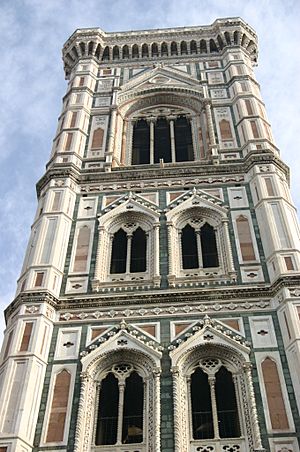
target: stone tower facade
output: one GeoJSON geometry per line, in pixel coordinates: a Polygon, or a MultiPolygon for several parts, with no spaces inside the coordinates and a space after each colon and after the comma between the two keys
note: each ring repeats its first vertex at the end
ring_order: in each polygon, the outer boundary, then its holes
{"type": "Polygon", "coordinates": [[[6,312],[7,326],[0,358],[0,452],[112,452],[299,452],[300,336],[300,254],[299,229],[289,189],[289,170],[278,154],[253,69],[257,61],[257,38],[253,29],[239,18],[220,19],[208,26],[111,33],[96,29],[77,29],[63,47],[63,59],[68,85],[46,172],[37,185],[38,205],[16,295],[6,312]]]}

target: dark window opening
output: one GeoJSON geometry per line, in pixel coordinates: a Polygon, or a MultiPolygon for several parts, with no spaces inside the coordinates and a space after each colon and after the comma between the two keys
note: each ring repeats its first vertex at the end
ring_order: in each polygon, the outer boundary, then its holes
{"type": "Polygon", "coordinates": [[[124,399],[123,424],[122,429],[122,444],[142,443],[143,439],[143,406],[144,402],[143,379],[134,371],[126,380],[124,399]]]}
{"type": "Polygon", "coordinates": [[[142,164],[146,164],[150,163],[150,131],[149,124],[144,120],[140,120],[134,125],[133,134],[132,162],[133,165],[142,164]]]}
{"type": "Polygon", "coordinates": [[[202,439],[214,438],[213,419],[211,402],[210,387],[208,381],[208,376],[199,368],[197,368],[191,377],[191,396],[193,437],[195,440],[202,439]]]}
{"type": "Polygon", "coordinates": [[[112,247],[111,264],[110,273],[114,274],[117,273],[125,273],[126,271],[127,246],[127,236],[124,230],[121,229],[115,233],[113,238],[112,247]]]}
{"type": "Polygon", "coordinates": [[[168,47],[166,43],[164,41],[161,45],[161,55],[163,56],[167,56],[168,54],[168,47]]]}
{"type": "Polygon", "coordinates": [[[197,45],[196,41],[192,40],[190,43],[190,50],[191,54],[197,54],[197,45]]]}
{"type": "Polygon", "coordinates": [[[109,55],[110,57],[109,52],[109,48],[110,47],[106,46],[103,53],[102,58],[102,60],[109,60],[109,55]]]}
{"type": "Polygon", "coordinates": [[[207,223],[205,223],[201,229],[201,244],[202,252],[203,268],[213,267],[217,267],[219,266],[217,249],[215,233],[214,228],[207,223]]]}
{"type": "Polygon", "coordinates": [[[176,158],[176,162],[188,161],[193,160],[193,148],[192,141],[191,126],[187,118],[183,117],[180,117],[175,120],[175,136],[176,158]]]}
{"type": "Polygon", "coordinates": [[[143,44],[142,47],[142,57],[148,57],[149,55],[149,51],[148,46],[147,44],[143,44]]]}
{"type": "Polygon", "coordinates": [[[155,43],[153,43],[151,47],[151,51],[152,57],[154,56],[158,56],[158,45],[155,43]]]}
{"type": "Polygon", "coordinates": [[[221,438],[233,438],[240,437],[240,429],[236,399],[235,390],[233,381],[231,373],[224,367],[222,366],[216,375],[216,386],[215,384],[216,393],[218,417],[219,433],[221,438]]]}
{"type": "Polygon", "coordinates": [[[177,55],[178,53],[177,44],[176,42],[172,42],[171,45],[171,55],[177,55]]]}
{"type": "Polygon", "coordinates": [[[187,48],[187,43],[184,41],[182,41],[180,45],[181,54],[184,55],[182,54],[186,54],[188,53],[187,48]]]}
{"type": "Polygon", "coordinates": [[[122,58],[125,59],[129,58],[129,47],[126,45],[124,45],[122,49],[122,58]]]}
{"type": "Polygon", "coordinates": [[[200,43],[200,53],[207,53],[207,44],[205,40],[201,40],[200,43]]]}
{"type": "Polygon", "coordinates": [[[131,246],[130,273],[141,272],[146,272],[146,254],[147,242],[146,233],[139,227],[133,234],[132,239],[131,246]]]}
{"type": "Polygon", "coordinates": [[[137,44],[134,44],[132,48],[132,57],[135,58],[139,58],[139,49],[137,44]]]}
{"type": "Polygon", "coordinates": [[[186,225],[182,230],[181,238],[182,254],[182,259],[183,269],[199,268],[199,263],[197,247],[197,242],[196,233],[194,229],[190,225],[186,225]]]}
{"type": "Polygon", "coordinates": [[[118,407],[119,403],[119,394],[118,381],[112,373],[109,373],[106,378],[102,381],[99,402],[98,416],[95,445],[111,445],[116,444],[117,440],[118,407]]]}
{"type": "Polygon", "coordinates": [[[171,162],[171,148],[170,133],[170,129],[168,121],[164,118],[159,118],[156,123],[155,129],[154,150],[154,163],[159,163],[161,158],[166,162],[171,162]]]}

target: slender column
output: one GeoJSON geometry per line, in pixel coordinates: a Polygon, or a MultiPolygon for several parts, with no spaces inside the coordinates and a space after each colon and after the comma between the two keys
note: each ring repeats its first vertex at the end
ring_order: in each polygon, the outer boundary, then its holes
{"type": "Polygon", "coordinates": [[[174,119],[171,119],[170,122],[170,130],[171,148],[171,159],[172,163],[176,162],[176,157],[175,140],[175,130],[174,119]]]}
{"type": "Polygon", "coordinates": [[[99,403],[101,387],[101,382],[97,382],[96,384],[96,388],[95,407],[94,418],[93,431],[92,440],[95,445],[96,437],[97,425],[98,417],[99,403]]]}
{"type": "Polygon", "coordinates": [[[249,398],[248,396],[250,412],[250,417],[252,425],[254,444],[254,450],[264,450],[262,446],[261,438],[258,419],[255,400],[255,396],[253,386],[252,376],[251,371],[251,367],[252,367],[251,363],[245,363],[243,367],[244,367],[245,377],[246,375],[246,381],[245,381],[248,392],[249,398]]]}
{"type": "Polygon", "coordinates": [[[214,439],[220,439],[219,432],[218,418],[217,407],[215,389],[215,377],[213,377],[209,376],[208,379],[210,387],[210,391],[212,408],[213,419],[214,433],[214,439]]]}
{"type": "Polygon", "coordinates": [[[85,422],[85,407],[89,377],[85,372],[80,375],[81,379],[81,389],[80,394],[78,411],[77,418],[77,422],[76,426],[75,437],[74,452],[81,452],[81,446],[83,442],[85,422]]]}
{"type": "Polygon", "coordinates": [[[182,407],[180,401],[181,401],[180,392],[181,388],[180,387],[180,381],[179,370],[177,367],[173,367],[172,370],[173,379],[174,409],[174,452],[183,452],[182,445],[182,432],[181,425],[182,421],[181,414],[182,407]]]}
{"type": "MultiPolygon", "coordinates": [[[[108,153],[107,151],[107,154],[111,156],[112,156],[114,147],[115,132],[116,124],[116,120],[117,112],[115,108],[114,108],[111,113],[111,122],[109,132],[108,153]]],[[[111,157],[110,160],[111,162],[111,157]]]]}
{"type": "Polygon", "coordinates": [[[193,421],[192,412],[191,393],[191,376],[187,377],[187,395],[188,411],[189,415],[188,419],[189,433],[189,438],[192,439],[193,439],[193,421]]]}
{"type": "Polygon", "coordinates": [[[210,140],[211,146],[215,146],[216,144],[214,131],[212,118],[211,107],[209,102],[206,102],[205,107],[207,120],[209,136],[210,140]]]}
{"type": "Polygon", "coordinates": [[[150,120],[150,164],[153,164],[154,162],[154,120],[150,120]]]}
{"type": "Polygon", "coordinates": [[[126,274],[129,274],[130,272],[130,268],[131,252],[132,238],[132,234],[127,234],[127,247],[126,264],[126,274]]]}
{"type": "MultiPolygon", "coordinates": [[[[154,274],[154,281],[155,285],[158,285],[160,281],[160,270],[159,266],[160,262],[159,247],[159,232],[160,224],[155,222],[154,227],[154,264],[153,262],[154,268],[153,272],[154,274]]],[[[149,241],[149,237],[148,235],[148,239],[149,241]]]]}
{"type": "Polygon", "coordinates": [[[202,250],[201,243],[201,230],[199,229],[200,230],[195,230],[196,235],[197,247],[198,260],[199,264],[199,268],[203,268],[202,250]]]}
{"type": "Polygon", "coordinates": [[[124,118],[123,123],[122,137],[121,152],[121,158],[120,160],[123,165],[125,164],[126,152],[126,138],[128,121],[125,119],[124,118]]]}
{"type": "Polygon", "coordinates": [[[122,437],[123,419],[124,399],[125,385],[125,381],[119,381],[118,385],[119,387],[119,398],[118,413],[118,417],[117,436],[117,441],[116,445],[121,445],[122,443],[122,437]]]}
{"type": "Polygon", "coordinates": [[[99,226],[98,231],[99,229],[99,236],[97,252],[95,270],[95,279],[100,279],[101,267],[100,267],[102,262],[101,255],[101,249],[103,249],[104,233],[105,233],[104,228],[103,226],[99,226]]]}
{"type": "Polygon", "coordinates": [[[229,237],[228,220],[229,219],[226,218],[222,219],[222,222],[224,230],[224,235],[226,250],[227,257],[227,261],[228,269],[229,273],[234,273],[235,271],[232,253],[232,249],[230,239],[229,237]]]}
{"type": "Polygon", "coordinates": [[[154,442],[154,450],[156,451],[160,451],[161,446],[160,441],[160,431],[161,419],[160,421],[161,416],[160,405],[161,407],[160,398],[160,372],[161,372],[159,368],[155,368],[153,371],[154,379],[154,396],[155,400],[154,404],[154,426],[155,424],[154,431],[154,437],[155,435],[154,442]]]}

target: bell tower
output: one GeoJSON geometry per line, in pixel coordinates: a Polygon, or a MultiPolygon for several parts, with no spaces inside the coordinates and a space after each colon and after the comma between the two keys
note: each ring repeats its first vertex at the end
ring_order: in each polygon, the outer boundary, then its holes
{"type": "Polygon", "coordinates": [[[256,32],[240,18],[224,18],[203,26],[110,33],[97,28],[75,30],[63,47],[64,72],[68,83],[46,171],[37,184],[38,204],[15,297],[6,310],[6,329],[0,359],[0,452],[299,452],[300,364],[300,256],[299,227],[289,188],[289,171],[277,149],[254,72],[258,54],[256,32]]]}

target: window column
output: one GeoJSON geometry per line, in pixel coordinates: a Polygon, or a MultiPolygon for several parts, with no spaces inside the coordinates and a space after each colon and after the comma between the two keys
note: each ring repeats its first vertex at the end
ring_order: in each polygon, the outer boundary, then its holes
{"type": "Polygon", "coordinates": [[[151,119],[150,122],[150,164],[153,164],[154,162],[154,119],[151,119]]]}
{"type": "Polygon", "coordinates": [[[121,379],[118,380],[119,394],[118,417],[117,438],[117,440],[116,445],[121,445],[122,443],[123,420],[124,399],[125,385],[125,381],[124,379],[120,380],[121,379]]]}
{"type": "Polygon", "coordinates": [[[127,247],[126,264],[126,274],[129,274],[130,272],[130,266],[131,254],[132,238],[132,234],[128,234],[127,232],[127,247]]]}
{"type": "Polygon", "coordinates": [[[172,163],[175,163],[176,161],[176,156],[175,139],[174,121],[175,118],[172,117],[170,120],[170,130],[171,148],[171,159],[172,163]]]}
{"type": "Polygon", "coordinates": [[[216,379],[214,374],[214,376],[208,375],[208,380],[210,388],[210,392],[212,408],[213,421],[214,433],[214,439],[220,439],[219,430],[218,414],[217,407],[215,385],[216,379]]]}

